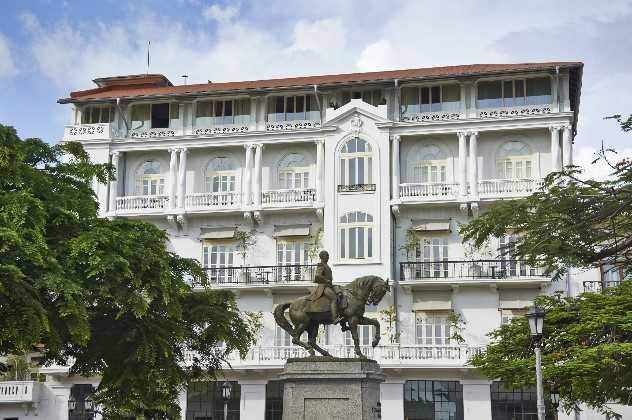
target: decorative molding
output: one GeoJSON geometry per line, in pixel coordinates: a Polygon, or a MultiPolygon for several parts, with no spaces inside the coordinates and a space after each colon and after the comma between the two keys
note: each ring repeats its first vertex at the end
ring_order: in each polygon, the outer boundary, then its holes
{"type": "Polygon", "coordinates": [[[479,208],[478,203],[473,202],[469,204],[472,212],[473,217],[478,217],[479,213],[479,208]]]}
{"type": "Polygon", "coordinates": [[[218,126],[210,128],[198,128],[194,130],[193,134],[200,136],[208,136],[224,134],[228,134],[245,133],[249,131],[250,127],[247,125],[241,125],[238,124],[234,125],[228,125],[218,126]]]}
{"type": "Polygon", "coordinates": [[[324,219],[324,207],[317,207],[315,211],[317,218],[319,221],[319,222],[323,223],[324,219]]]}
{"type": "Polygon", "coordinates": [[[376,184],[355,184],[353,185],[338,185],[337,188],[337,192],[375,192],[376,190],[376,184]]]}
{"type": "Polygon", "coordinates": [[[391,206],[391,211],[394,217],[398,218],[401,214],[400,204],[395,204],[391,206]]]}
{"type": "Polygon", "coordinates": [[[429,112],[427,113],[418,113],[402,114],[400,120],[403,122],[431,122],[451,120],[457,120],[461,118],[461,114],[456,112],[429,112]]]}
{"type": "Polygon", "coordinates": [[[264,220],[263,212],[259,210],[255,211],[253,213],[254,220],[259,224],[262,224],[264,220]]]}
{"type": "Polygon", "coordinates": [[[317,120],[299,120],[295,121],[289,121],[267,122],[266,125],[266,131],[287,131],[291,130],[312,129],[317,129],[322,126],[321,121],[317,120]]]}
{"type": "Polygon", "coordinates": [[[138,131],[138,130],[128,132],[131,138],[145,139],[150,138],[156,138],[173,137],[177,136],[175,130],[171,129],[153,129],[149,130],[138,131]]]}
{"type": "Polygon", "coordinates": [[[535,106],[515,107],[511,107],[488,110],[479,110],[478,114],[479,118],[483,119],[488,118],[501,118],[521,116],[528,116],[537,115],[548,114],[552,112],[551,105],[546,105],[544,106],[535,106]]]}
{"type": "Polygon", "coordinates": [[[363,122],[359,115],[355,114],[351,119],[350,122],[351,130],[353,134],[354,137],[359,137],[360,133],[362,129],[363,122]]]}

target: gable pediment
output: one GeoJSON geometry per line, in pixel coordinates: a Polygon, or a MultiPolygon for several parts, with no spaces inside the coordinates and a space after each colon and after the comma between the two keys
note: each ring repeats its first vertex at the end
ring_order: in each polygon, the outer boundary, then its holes
{"type": "Polygon", "coordinates": [[[352,99],[350,102],[336,109],[328,108],[326,112],[324,125],[332,125],[339,124],[358,115],[363,116],[376,122],[388,122],[386,105],[373,106],[359,99],[352,99]]]}

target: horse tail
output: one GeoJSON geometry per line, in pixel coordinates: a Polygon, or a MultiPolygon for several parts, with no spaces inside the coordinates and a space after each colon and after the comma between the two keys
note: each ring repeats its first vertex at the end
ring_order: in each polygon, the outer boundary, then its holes
{"type": "Polygon", "coordinates": [[[273,312],[274,318],[277,324],[283,329],[292,335],[293,335],[294,330],[285,315],[286,309],[291,305],[290,301],[282,304],[277,305],[273,312]]]}

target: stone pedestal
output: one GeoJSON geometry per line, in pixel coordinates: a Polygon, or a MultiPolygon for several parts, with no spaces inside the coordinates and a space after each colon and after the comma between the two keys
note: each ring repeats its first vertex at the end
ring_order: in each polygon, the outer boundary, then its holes
{"type": "Polygon", "coordinates": [[[283,409],[283,420],[330,420],[340,419],[349,420],[376,420],[381,418],[380,393],[380,383],[384,381],[384,375],[377,362],[372,360],[350,359],[344,359],[325,357],[308,357],[288,360],[280,377],[284,382],[283,409]]]}

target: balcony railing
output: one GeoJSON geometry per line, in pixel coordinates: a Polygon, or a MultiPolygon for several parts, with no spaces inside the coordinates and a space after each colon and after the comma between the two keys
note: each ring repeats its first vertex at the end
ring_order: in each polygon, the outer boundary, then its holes
{"type": "Polygon", "coordinates": [[[524,179],[492,179],[479,181],[478,185],[480,197],[508,197],[525,196],[542,189],[543,183],[543,179],[534,179],[526,178],[524,179]]]}
{"type": "Polygon", "coordinates": [[[461,118],[460,112],[440,111],[442,112],[434,112],[412,113],[401,113],[401,121],[410,122],[431,122],[442,121],[457,120],[461,118]]]}
{"type": "Polygon", "coordinates": [[[544,104],[540,105],[532,105],[509,107],[503,107],[484,109],[479,109],[478,114],[479,118],[501,118],[525,116],[548,114],[552,112],[552,105],[548,104],[544,104]]]}
{"type": "Polygon", "coordinates": [[[588,292],[599,293],[608,288],[616,287],[620,285],[620,281],[600,281],[584,281],[583,284],[584,292],[588,292]]]}
{"type": "Polygon", "coordinates": [[[116,210],[125,212],[130,211],[134,212],[135,211],[158,210],[167,208],[169,201],[168,195],[152,195],[148,196],[132,196],[116,197],[116,210]]]}
{"type": "Polygon", "coordinates": [[[230,134],[245,133],[251,130],[249,123],[243,124],[231,124],[219,125],[212,127],[198,127],[193,130],[194,135],[206,136],[222,134],[230,134]]]}
{"type": "Polygon", "coordinates": [[[112,123],[97,123],[95,124],[81,124],[65,126],[64,133],[64,140],[67,141],[88,140],[109,139],[116,136],[116,131],[112,123]]]}
{"type": "Polygon", "coordinates": [[[434,261],[430,262],[422,261],[404,262],[400,263],[400,281],[447,280],[459,279],[482,280],[496,280],[522,278],[545,278],[551,276],[542,268],[529,266],[522,261],[513,259],[498,259],[493,260],[449,261],[434,261]]]}
{"type": "Polygon", "coordinates": [[[27,403],[38,402],[39,395],[39,383],[34,381],[10,381],[6,382],[0,382],[0,403],[27,403]]]}
{"type": "Polygon", "coordinates": [[[185,198],[185,205],[187,209],[219,208],[231,208],[238,207],[241,201],[240,198],[241,194],[238,192],[212,192],[210,193],[201,193],[187,194],[185,198]]]}
{"type": "Polygon", "coordinates": [[[152,129],[142,129],[130,130],[128,134],[129,137],[134,138],[144,139],[151,138],[158,138],[173,137],[181,134],[182,130],[179,128],[154,128],[152,129]]]}
{"type": "Polygon", "coordinates": [[[285,284],[308,282],[312,282],[317,265],[303,264],[295,265],[283,265],[239,267],[206,268],[209,283],[213,285],[241,285],[245,286],[252,285],[285,284]]]}
{"type": "Polygon", "coordinates": [[[262,204],[266,205],[287,204],[299,204],[311,203],[315,201],[315,189],[310,188],[308,189],[290,189],[274,190],[262,191],[262,204]]]}
{"type": "Polygon", "coordinates": [[[455,199],[458,191],[458,184],[434,183],[402,183],[400,186],[400,198],[408,201],[439,200],[448,200],[455,199]]]}
{"type": "Polygon", "coordinates": [[[266,131],[285,131],[290,130],[313,129],[317,129],[321,127],[321,120],[293,120],[289,121],[282,121],[266,122],[266,131]]]}

